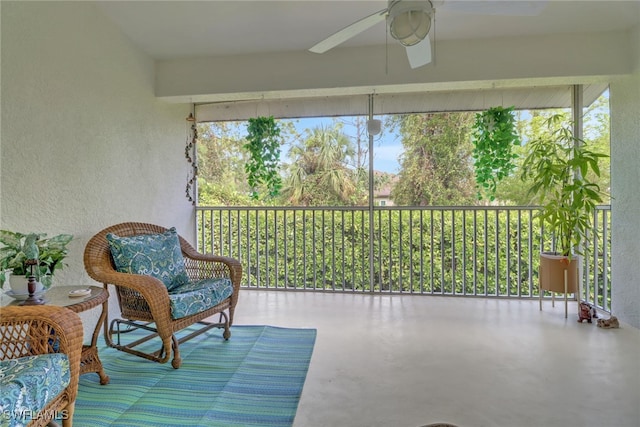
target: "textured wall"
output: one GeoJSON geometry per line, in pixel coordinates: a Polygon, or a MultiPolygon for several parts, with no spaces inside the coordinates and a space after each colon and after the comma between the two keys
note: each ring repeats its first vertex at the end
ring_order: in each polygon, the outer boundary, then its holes
{"type": "MultiPolygon", "coordinates": [[[[637,267],[640,260],[640,229],[639,225],[640,199],[638,190],[640,182],[640,168],[637,163],[640,155],[640,84],[640,54],[635,56],[636,70],[633,75],[611,83],[611,184],[613,200],[612,205],[612,284],[613,288],[612,303],[612,310],[614,314],[633,326],[640,328],[640,272],[637,267]]],[[[635,52],[640,52],[640,27],[632,34],[639,49],[635,52]]]]}
{"type": "Polygon", "coordinates": [[[189,106],[163,103],[154,97],[154,62],[138,51],[90,2],[3,2],[1,15],[2,45],[2,118],[0,227],[26,232],[71,233],[75,235],[68,260],[69,267],[57,274],[54,283],[86,285],[95,283],[84,272],[82,257],[86,241],[97,231],[116,222],[135,220],[175,226],[185,235],[193,234],[193,208],[184,195],[188,167],[183,155],[189,106]]]}

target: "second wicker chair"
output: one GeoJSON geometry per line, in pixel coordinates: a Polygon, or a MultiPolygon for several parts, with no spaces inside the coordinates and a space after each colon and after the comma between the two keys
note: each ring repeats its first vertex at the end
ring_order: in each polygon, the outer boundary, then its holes
{"type": "Polygon", "coordinates": [[[181,364],[179,344],[214,327],[224,328],[224,338],[228,340],[239,293],[242,270],[241,264],[235,259],[228,257],[200,254],[183,238],[178,236],[187,276],[193,282],[209,279],[228,279],[233,289],[230,295],[215,305],[198,312],[176,317],[176,312],[172,313],[172,305],[168,289],[162,281],[150,275],[119,272],[116,268],[107,236],[109,234],[124,237],[164,234],[170,229],[156,225],[143,223],[129,222],[115,225],[104,229],[90,239],[85,249],[84,256],[85,268],[90,277],[106,286],[110,284],[115,286],[122,318],[105,322],[105,340],[109,346],[160,363],[166,363],[173,353],[172,366],[177,369],[181,364]],[[148,337],[123,344],[120,339],[120,328],[123,324],[126,330],[139,329],[149,332],[148,337]],[[155,336],[159,337],[162,342],[161,349],[154,352],[138,350],[137,346],[155,336]],[[179,339],[175,333],[194,324],[201,324],[198,330],[179,339]],[[219,322],[211,322],[204,320],[214,315],[220,315],[219,322]],[[113,339],[115,335],[119,336],[117,340],[113,339]]]}

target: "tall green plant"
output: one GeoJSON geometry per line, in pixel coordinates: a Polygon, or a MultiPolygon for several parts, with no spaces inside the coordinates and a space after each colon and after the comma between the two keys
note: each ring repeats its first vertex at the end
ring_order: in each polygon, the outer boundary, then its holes
{"type": "Polygon", "coordinates": [[[259,186],[264,185],[268,192],[269,196],[273,197],[278,195],[282,186],[282,182],[279,174],[280,152],[280,139],[279,141],[280,129],[272,116],[270,117],[264,117],[250,118],[248,121],[246,141],[244,148],[249,152],[249,158],[245,166],[245,170],[248,176],[248,183],[251,189],[251,196],[254,200],[259,198],[259,186]]]}
{"type": "Polygon", "coordinates": [[[583,245],[588,244],[595,232],[592,224],[594,212],[598,203],[602,203],[602,194],[598,185],[588,178],[590,170],[596,177],[600,177],[599,159],[609,156],[589,150],[586,142],[574,136],[570,124],[561,113],[547,119],[544,124],[547,129],[546,134],[527,143],[528,152],[522,165],[521,180],[532,182],[528,192],[542,208],[537,216],[556,237],[558,244],[558,252],[562,255],[571,258],[573,253],[581,254],[583,245]]]}
{"type": "Polygon", "coordinates": [[[473,129],[473,138],[474,148],[472,154],[474,161],[475,174],[479,200],[485,197],[491,200],[495,199],[497,183],[512,173],[516,167],[514,161],[518,156],[511,151],[514,145],[520,145],[520,140],[516,128],[514,113],[514,107],[505,108],[498,106],[476,114],[476,118],[473,129]]]}

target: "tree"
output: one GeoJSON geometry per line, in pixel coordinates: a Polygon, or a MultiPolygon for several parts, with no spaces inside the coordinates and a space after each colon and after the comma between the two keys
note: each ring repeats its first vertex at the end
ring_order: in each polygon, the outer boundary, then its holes
{"type": "Polygon", "coordinates": [[[211,122],[198,124],[198,138],[197,149],[199,169],[198,189],[198,205],[208,205],[233,204],[233,200],[245,200],[243,196],[249,193],[244,165],[246,161],[246,154],[242,148],[244,143],[242,122],[211,122]]]}
{"type": "MultiPolygon", "coordinates": [[[[369,139],[367,129],[367,122],[368,118],[365,116],[348,116],[334,119],[338,127],[344,132],[345,127],[351,130],[351,134],[344,134],[353,142],[354,148],[354,155],[346,159],[349,167],[353,169],[354,173],[354,182],[356,193],[352,199],[354,204],[365,204],[368,197],[368,190],[369,176],[368,172],[369,154],[369,139]]],[[[374,178],[374,188],[376,183],[374,178]]]]}
{"type": "MultiPolygon", "coordinates": [[[[518,154],[516,161],[516,172],[499,183],[496,192],[496,198],[506,204],[521,206],[536,204],[527,193],[527,189],[531,187],[531,182],[524,182],[519,178],[522,161],[527,150],[526,142],[538,139],[546,130],[544,123],[552,116],[556,114],[563,114],[568,123],[572,117],[569,109],[547,109],[545,110],[534,110],[527,113],[521,113],[518,122],[519,133],[523,136],[523,146],[514,147],[514,153],[518,154]]],[[[583,138],[589,145],[593,151],[608,156],[610,152],[610,141],[608,97],[606,92],[585,110],[583,119],[584,127],[583,138]]],[[[597,184],[604,193],[603,199],[605,203],[609,203],[610,185],[610,157],[605,157],[600,160],[600,167],[601,175],[598,177],[592,174],[588,176],[589,180],[597,184]]]]}
{"type": "Polygon", "coordinates": [[[355,181],[355,171],[349,165],[349,161],[355,154],[353,143],[341,132],[340,125],[333,128],[317,127],[308,132],[307,137],[299,143],[292,146],[289,152],[291,163],[286,168],[286,175],[282,192],[289,204],[309,206],[328,205],[350,205],[357,201],[357,187],[355,181]]]}
{"type": "Polygon", "coordinates": [[[396,205],[422,206],[449,205],[472,205],[475,201],[474,175],[471,157],[473,147],[470,137],[470,129],[474,119],[473,113],[430,113],[393,116],[389,124],[398,128],[404,148],[400,161],[400,175],[391,195],[396,205]]]}
{"type": "Polygon", "coordinates": [[[608,92],[605,92],[592,104],[588,107],[583,120],[584,124],[583,139],[588,142],[592,150],[599,153],[607,155],[607,157],[601,158],[599,164],[601,173],[599,177],[589,176],[589,179],[598,184],[601,190],[604,194],[603,199],[605,203],[610,203],[610,174],[611,170],[610,165],[610,128],[610,114],[608,102],[608,92]]]}

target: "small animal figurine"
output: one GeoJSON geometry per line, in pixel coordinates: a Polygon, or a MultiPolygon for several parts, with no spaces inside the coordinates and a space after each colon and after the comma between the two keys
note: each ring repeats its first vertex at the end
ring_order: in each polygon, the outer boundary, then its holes
{"type": "Polygon", "coordinates": [[[583,320],[587,320],[588,323],[592,323],[592,318],[598,318],[597,312],[594,306],[582,300],[579,305],[579,313],[578,323],[582,323],[583,320]]]}
{"type": "Polygon", "coordinates": [[[619,328],[619,322],[617,318],[618,317],[612,316],[608,319],[598,319],[597,324],[598,327],[609,329],[610,328],[619,328]]]}

